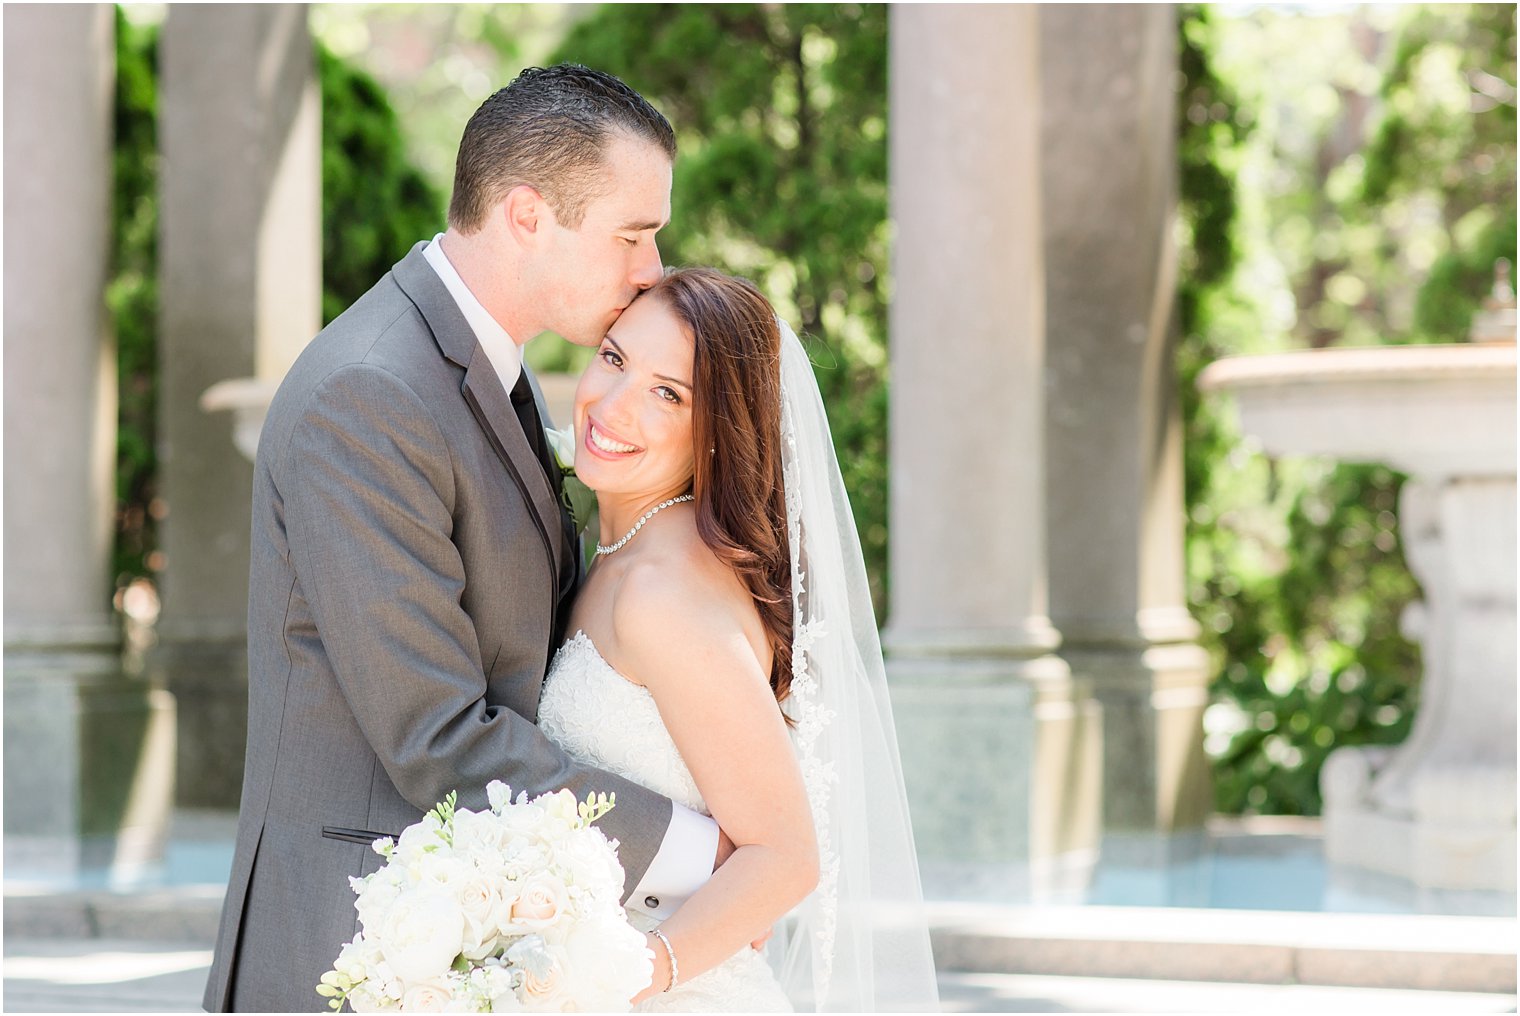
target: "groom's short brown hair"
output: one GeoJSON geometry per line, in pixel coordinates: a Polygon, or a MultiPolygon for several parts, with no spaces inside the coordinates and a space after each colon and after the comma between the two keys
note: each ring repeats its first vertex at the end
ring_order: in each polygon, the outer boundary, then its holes
{"type": "Polygon", "coordinates": [[[543,195],[562,224],[577,229],[603,175],[605,149],[616,130],[659,146],[673,159],[676,151],[675,135],[668,121],[637,92],[612,75],[575,64],[562,64],[547,68],[529,68],[481,104],[466,126],[457,156],[455,182],[448,215],[450,225],[466,235],[479,230],[491,208],[515,186],[527,184],[543,195]]]}

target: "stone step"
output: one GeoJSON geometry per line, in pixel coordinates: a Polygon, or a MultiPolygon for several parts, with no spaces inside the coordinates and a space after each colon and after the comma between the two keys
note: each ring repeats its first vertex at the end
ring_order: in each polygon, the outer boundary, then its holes
{"type": "MultiPolygon", "coordinates": [[[[1075,906],[1023,906],[933,902],[928,907],[936,964],[943,973],[1140,979],[1248,984],[1307,985],[1509,994],[1516,992],[1517,922],[1512,918],[1075,906]]],[[[81,891],[50,893],[7,886],[4,899],[4,934],[7,939],[97,939],[197,943],[209,948],[215,937],[223,893],[218,885],[193,885],[135,892],[81,891]]]]}
{"type": "Polygon", "coordinates": [[[3,927],[5,938],[54,939],[109,939],[206,944],[208,948],[215,940],[225,888],[217,885],[192,885],[130,892],[83,890],[58,893],[19,891],[8,885],[5,890],[3,927]]]}
{"type": "Polygon", "coordinates": [[[1514,918],[1078,906],[1013,906],[966,903],[930,903],[931,934],[937,966],[943,972],[1161,979],[1171,981],[1333,986],[1513,994],[1516,990],[1517,923],[1514,918]]]}

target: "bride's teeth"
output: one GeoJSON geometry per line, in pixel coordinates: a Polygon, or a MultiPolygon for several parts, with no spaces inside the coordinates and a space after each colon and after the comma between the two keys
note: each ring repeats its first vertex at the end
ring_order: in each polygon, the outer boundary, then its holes
{"type": "Polygon", "coordinates": [[[615,453],[627,453],[637,450],[635,446],[627,445],[613,441],[593,426],[590,430],[590,436],[592,443],[602,450],[615,453]]]}

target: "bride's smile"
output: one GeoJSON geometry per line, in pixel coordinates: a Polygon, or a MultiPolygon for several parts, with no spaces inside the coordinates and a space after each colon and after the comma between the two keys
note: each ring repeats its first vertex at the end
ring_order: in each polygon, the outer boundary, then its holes
{"type": "Polygon", "coordinates": [[[619,441],[604,427],[600,426],[594,419],[588,416],[586,430],[586,443],[591,454],[614,459],[637,453],[643,450],[636,446],[619,441]]]}

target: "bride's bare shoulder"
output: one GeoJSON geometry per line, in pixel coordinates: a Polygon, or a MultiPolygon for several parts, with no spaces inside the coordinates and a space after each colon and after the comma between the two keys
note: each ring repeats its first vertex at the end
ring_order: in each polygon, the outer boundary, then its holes
{"type": "Polygon", "coordinates": [[[612,606],[614,624],[621,628],[623,621],[656,623],[668,618],[679,623],[710,615],[715,619],[726,618],[731,622],[754,612],[751,598],[733,570],[726,564],[692,531],[681,533],[662,533],[659,541],[651,541],[647,552],[630,563],[613,589],[612,606]]]}
{"type": "Polygon", "coordinates": [[[719,559],[693,531],[687,538],[663,540],[629,565],[612,591],[612,624],[618,645],[637,659],[662,662],[668,668],[673,655],[740,652],[754,658],[755,636],[760,630],[759,617],[750,595],[733,570],[719,559]]]}

